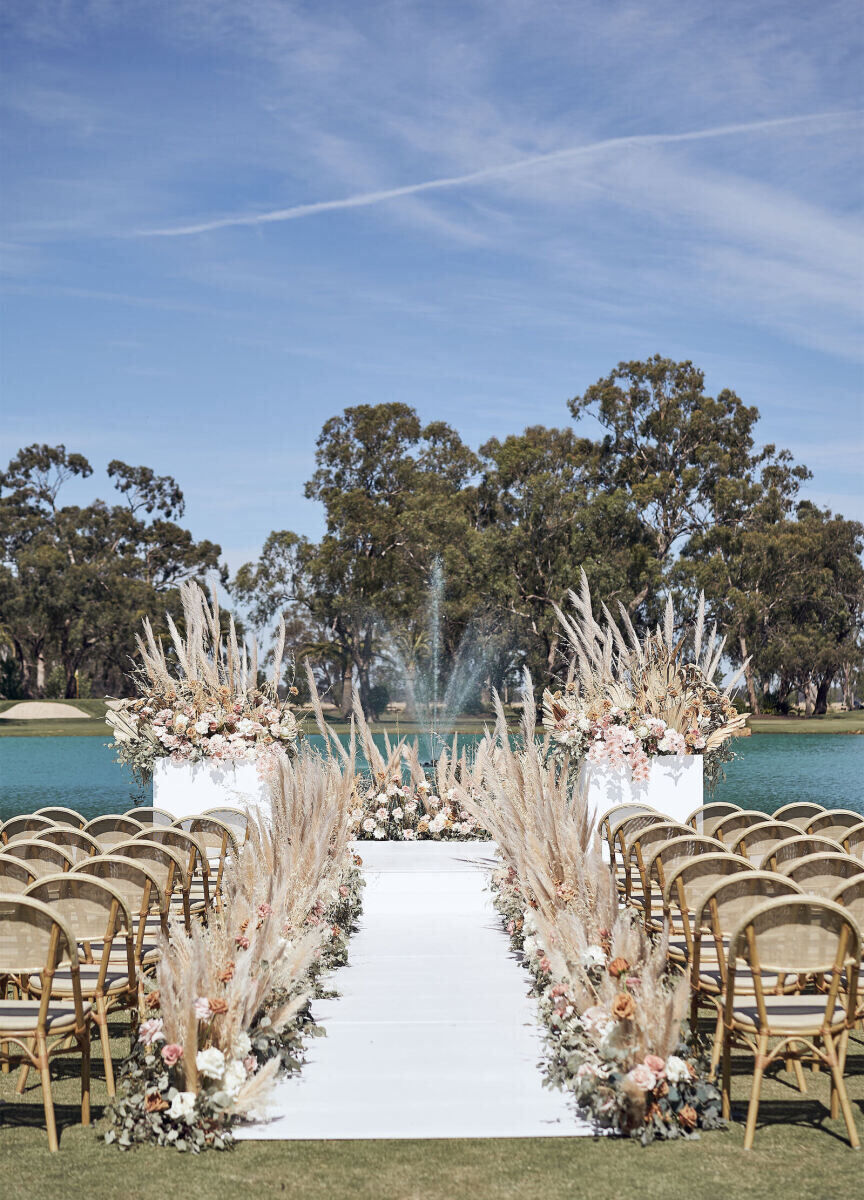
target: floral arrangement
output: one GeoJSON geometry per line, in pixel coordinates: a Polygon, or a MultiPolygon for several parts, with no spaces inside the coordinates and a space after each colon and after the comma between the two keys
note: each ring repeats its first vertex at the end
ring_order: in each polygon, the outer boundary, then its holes
{"type": "Polygon", "coordinates": [[[266,772],[280,755],[297,753],[298,724],[288,702],[278,697],[285,642],[284,622],[280,624],[269,680],[259,684],[258,651],[254,638],[249,648],[238,643],[233,617],[229,619],[227,639],[223,636],[217,596],[210,602],[195,582],[186,582],[181,589],[186,635],[183,639],[169,614],[167,619],[176,661],[176,670],[170,669],[163,645],[156,639],[149,621],[144,619],[144,637],[136,637],[142,664],[130,676],[139,694],[135,699],[120,701],[107,713],[106,720],[111,727],[119,760],[131,766],[140,779],[151,775],[155,759],[163,757],[192,762],[204,759],[228,762],[253,760],[266,772]]]}
{"type": "Polygon", "coordinates": [[[225,868],[222,914],[211,914],[207,926],[194,926],[189,937],[175,921],[157,969],[156,988],[147,996],[147,1019],[141,1022],[135,1051],[119,1073],[120,1083],[105,1140],[126,1148],[137,1142],[150,1141],[192,1152],[232,1145],[231,1126],[237,1118],[259,1116],[265,1109],[275,1075],[301,1069],[305,1039],[322,1033],[312,1018],[311,1001],[322,992],[322,974],[346,962],[348,941],[359,913],[363,882],[359,860],[349,850],[352,777],[311,754],[296,760],[282,762],[271,786],[271,825],[251,818],[249,839],[237,859],[225,868]]]}
{"type": "Polygon", "coordinates": [[[482,805],[463,792],[462,801],[487,826],[499,849],[503,865],[491,874],[494,901],[514,948],[521,951],[531,973],[545,1035],[547,1081],[572,1093],[581,1112],[589,1114],[599,1126],[647,1140],[688,1135],[720,1125],[720,1092],[699,1075],[699,1065],[684,1038],[689,989],[687,977],[668,962],[665,935],[652,942],[633,911],[620,903],[613,874],[602,858],[585,799],[568,762],[547,757],[534,736],[536,713],[530,679],[526,674],[521,748],[511,747],[500,703],[494,737],[481,742],[475,767],[484,781],[482,805]]]}
{"type": "Polygon", "coordinates": [[[700,599],[693,634],[692,661],[684,660],[689,631],[677,638],[672,600],[667,603],[663,628],[639,640],[625,609],[619,604],[623,631],[603,604],[604,626],[594,620],[590,590],[583,570],[581,593],[570,593],[576,616],[571,620],[558,610],[558,617],[566,632],[576,671],[563,690],[544,693],[542,721],[557,755],[616,767],[629,766],[635,781],[648,780],[652,758],[662,755],[702,755],[722,761],[730,756],[721,752],[729,738],[746,723],[746,716],[737,712],[730,696],[741,671],[722,692],[714,681],[726,640],[717,638],[716,625],[706,638],[704,630],[704,595],[700,599]]]}

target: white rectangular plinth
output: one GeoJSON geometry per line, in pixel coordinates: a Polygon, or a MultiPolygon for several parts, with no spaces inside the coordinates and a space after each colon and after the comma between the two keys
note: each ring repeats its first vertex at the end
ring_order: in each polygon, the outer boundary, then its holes
{"type": "Polygon", "coordinates": [[[226,763],[202,762],[179,762],[166,757],[155,762],[153,776],[153,805],[171,813],[177,818],[193,816],[215,807],[258,808],[266,815],[270,810],[269,792],[259,775],[255,762],[226,763]]]}
{"type": "Polygon", "coordinates": [[[665,756],[652,758],[649,779],[643,782],[634,782],[629,764],[619,767],[583,762],[580,771],[580,781],[587,789],[587,801],[593,819],[598,819],[614,806],[634,803],[647,805],[672,819],[683,823],[692,811],[704,803],[703,773],[704,759],[699,755],[665,756]]]}

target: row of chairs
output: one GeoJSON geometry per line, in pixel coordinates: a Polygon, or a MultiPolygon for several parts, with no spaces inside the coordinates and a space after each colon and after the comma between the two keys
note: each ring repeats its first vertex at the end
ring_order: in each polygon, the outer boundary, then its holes
{"type": "Polygon", "coordinates": [[[791,805],[771,818],[727,804],[702,805],[683,825],[641,805],[620,806],[605,814],[599,826],[623,902],[637,910],[651,935],[667,935],[669,959],[690,976],[691,1019],[695,1028],[700,1006],[709,1005],[716,1015],[712,1073],[722,1060],[723,1111],[728,1117],[731,1050],[740,1045],[753,1052],[755,1063],[744,1148],[753,1147],[764,1068],[781,1058],[795,1073],[800,1090],[806,1090],[802,1058],[831,1071],[831,1114],[841,1108],[851,1144],[857,1148],[858,1139],[843,1079],[849,1032],[862,1017],[861,929],[864,925],[864,861],[858,841],[822,835],[827,828],[835,835],[855,830],[862,818],[850,810],[827,810],[815,805],[791,805]]]}
{"type": "MultiPolygon", "coordinates": [[[[160,811],[147,824],[128,814],[28,826],[58,812],[80,818],[69,810],[52,809],[6,822],[0,833],[0,1051],[4,1071],[21,1066],[16,1090],[23,1092],[31,1066],[40,1072],[50,1150],[58,1148],[50,1079],[50,1057],[76,1046],[81,1054],[81,1123],[89,1124],[90,1036],[95,1024],[101,1042],[108,1093],[116,1094],[108,1028],[108,1015],[126,1010],[134,1039],[144,995],[143,978],[154,971],[159,958],[159,936],[172,933],[172,917],[188,931],[194,919],[206,921],[209,910],[221,907],[223,869],[247,835],[246,816],[239,810],[220,809],[179,821],[160,811]]],[[[155,810],[138,811],[146,819],[155,810]]]]}

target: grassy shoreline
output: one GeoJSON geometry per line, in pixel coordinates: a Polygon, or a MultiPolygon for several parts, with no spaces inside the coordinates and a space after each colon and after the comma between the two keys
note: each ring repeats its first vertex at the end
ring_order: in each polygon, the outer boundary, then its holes
{"type": "MultiPolygon", "coordinates": [[[[77,707],[88,713],[88,718],[17,720],[0,719],[0,737],[110,736],[104,717],[108,707],[103,699],[52,701],[77,707]]],[[[772,716],[752,717],[747,725],[754,735],[769,734],[864,734],[864,711],[827,714],[811,718],[772,716]]],[[[414,721],[386,720],[370,723],[374,733],[411,737],[429,732],[414,721]]],[[[466,715],[458,720],[457,731],[463,734],[480,734],[493,723],[494,717],[490,715],[466,715]]],[[[330,724],[337,733],[349,733],[351,724],[337,717],[329,717],[330,724]]],[[[0,714],[19,702],[10,700],[0,700],[0,714]]],[[[314,720],[311,716],[304,721],[308,732],[314,732],[314,720]]],[[[519,715],[514,712],[514,722],[519,715]]]]}

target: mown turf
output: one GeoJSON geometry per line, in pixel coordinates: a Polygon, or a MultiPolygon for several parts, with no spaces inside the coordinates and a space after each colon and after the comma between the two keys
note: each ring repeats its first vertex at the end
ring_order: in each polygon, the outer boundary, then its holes
{"type": "MultiPolygon", "coordinates": [[[[561,1200],[585,1197],[594,1200],[719,1200],[777,1200],[851,1200],[864,1192],[864,1155],[848,1148],[842,1122],[829,1119],[827,1076],[807,1074],[809,1094],[802,1097],[782,1070],[766,1080],[755,1147],[750,1153],[742,1151],[743,1129],[737,1122],[725,1132],[706,1134],[697,1142],[659,1143],[644,1149],[631,1142],[607,1138],[294,1142],[241,1142],[232,1153],[208,1153],[195,1158],[151,1146],[124,1153],[100,1143],[98,1122],[91,1130],[78,1125],[76,1060],[58,1060],[54,1090],[61,1135],[60,1153],[48,1153],[39,1086],[32,1084],[21,1101],[13,1102],[14,1076],[0,1076],[0,1194],[7,1200],[54,1200],[81,1195],[91,1200],[149,1200],[154,1197],[213,1200],[223,1197],[284,1197],[289,1200],[561,1200]]],[[[864,1140],[864,1040],[851,1045],[847,1080],[860,1133],[864,1140]]],[[[735,1119],[743,1120],[748,1090],[747,1059],[735,1059],[735,1119]]],[[[94,1117],[101,1116],[106,1090],[98,1077],[93,1089],[94,1117]]],[[[98,1048],[94,1046],[94,1075],[101,1076],[98,1048]]],[[[116,1054],[122,1055],[124,1043],[116,1043],[116,1054]]]]}

